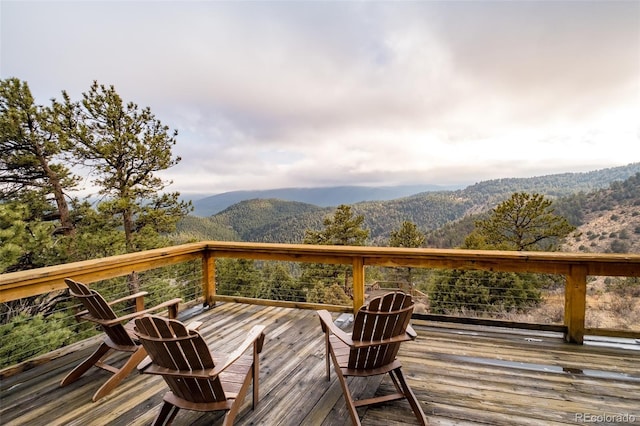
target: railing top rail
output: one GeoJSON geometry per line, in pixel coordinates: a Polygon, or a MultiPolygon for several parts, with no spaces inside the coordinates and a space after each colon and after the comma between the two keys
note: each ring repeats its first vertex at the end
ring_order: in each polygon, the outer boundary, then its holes
{"type": "Polygon", "coordinates": [[[640,254],[586,253],[511,251],[419,248],[376,247],[366,246],[341,246],[265,243],[229,242],[205,241],[206,249],[222,257],[233,257],[241,254],[255,259],[280,257],[295,261],[313,261],[320,260],[329,263],[350,263],[352,257],[365,258],[365,264],[388,266],[411,266],[478,269],[500,271],[553,273],[562,274],[572,273],[570,269],[578,266],[586,269],[588,275],[640,276],[640,254]]]}
{"type": "Polygon", "coordinates": [[[105,279],[126,275],[132,271],[143,271],[156,267],[174,264],[201,257],[205,247],[201,242],[181,245],[101,258],[10,273],[0,274],[0,302],[38,295],[65,288],[64,279],[70,278],[89,283],[105,279]]]}
{"type": "Polygon", "coordinates": [[[558,260],[573,263],[595,262],[600,263],[610,263],[627,262],[640,265],[640,254],[628,253],[579,253],[557,252],[519,251],[483,250],[453,249],[364,246],[323,245],[244,242],[212,241],[203,241],[197,244],[203,244],[205,249],[213,251],[244,252],[252,252],[312,254],[328,254],[353,257],[366,257],[387,256],[423,258],[428,257],[438,258],[449,257],[461,258],[514,259],[529,261],[543,261],[558,260]]]}
{"type": "Polygon", "coordinates": [[[453,269],[474,269],[495,271],[570,274],[577,269],[587,275],[620,276],[640,276],[640,254],[578,253],[550,252],[527,252],[447,249],[346,246],[239,242],[204,241],[139,252],[0,275],[0,302],[37,295],[64,288],[64,278],[74,278],[88,283],[128,274],[133,271],[141,271],[182,262],[209,254],[215,257],[233,257],[266,260],[350,264],[356,259],[362,259],[364,265],[395,266],[406,266],[453,269]]]}

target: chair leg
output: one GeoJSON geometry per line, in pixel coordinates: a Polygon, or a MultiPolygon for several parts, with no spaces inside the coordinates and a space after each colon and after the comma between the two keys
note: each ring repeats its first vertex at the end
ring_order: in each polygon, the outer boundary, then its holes
{"type": "Polygon", "coordinates": [[[333,362],[335,371],[342,389],[346,405],[349,412],[352,423],[355,426],[360,426],[361,424],[360,419],[355,406],[355,403],[347,384],[346,379],[342,373],[336,358],[332,351],[330,351],[331,358],[333,362]]]}
{"type": "Polygon", "coordinates": [[[352,423],[355,426],[360,426],[361,424],[359,416],[356,409],[354,400],[349,389],[347,384],[346,379],[341,373],[342,372],[337,371],[337,375],[342,388],[345,401],[347,408],[349,412],[352,423]]]}
{"type": "Polygon", "coordinates": [[[121,368],[114,374],[97,390],[92,399],[94,402],[110,393],[121,381],[129,375],[146,356],[147,354],[143,347],[141,346],[134,352],[133,352],[129,358],[121,368]]]}
{"type": "Polygon", "coordinates": [[[325,331],[325,349],[326,369],[326,380],[330,382],[330,350],[329,333],[325,331]]]}
{"type": "Polygon", "coordinates": [[[259,359],[257,353],[254,348],[254,355],[251,376],[252,374],[252,391],[253,395],[252,404],[252,408],[254,411],[258,404],[259,398],[259,359]]]}
{"type": "Polygon", "coordinates": [[[165,401],[160,411],[156,417],[153,423],[154,426],[167,426],[171,425],[179,410],[179,408],[170,403],[165,401]]]}
{"type": "Polygon", "coordinates": [[[71,371],[61,382],[60,386],[65,386],[79,379],[82,375],[99,361],[101,360],[106,353],[110,351],[110,347],[104,343],[102,343],[93,354],[71,371]]]}
{"type": "Polygon", "coordinates": [[[421,425],[427,425],[428,423],[425,415],[415,395],[407,383],[402,371],[400,367],[396,369],[391,371],[392,377],[395,375],[402,388],[403,392],[413,411],[417,419],[421,425]]]}
{"type": "MultiPolygon", "coordinates": [[[[233,401],[230,408],[226,413],[223,422],[223,426],[232,426],[242,404],[246,396],[249,387],[253,381],[254,390],[255,392],[257,383],[256,379],[250,371],[245,378],[233,401]]],[[[257,397],[254,393],[254,399],[257,397]]]]}

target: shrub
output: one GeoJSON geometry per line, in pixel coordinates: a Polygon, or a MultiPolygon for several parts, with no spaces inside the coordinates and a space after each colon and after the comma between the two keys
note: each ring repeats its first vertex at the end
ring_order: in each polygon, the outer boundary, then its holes
{"type": "Polygon", "coordinates": [[[351,299],[349,297],[344,291],[341,286],[336,283],[326,287],[322,282],[317,282],[313,288],[308,291],[307,298],[307,302],[316,303],[322,303],[340,305],[348,305],[352,303],[351,299]]]}
{"type": "Polygon", "coordinates": [[[629,250],[629,245],[627,242],[616,239],[616,240],[612,241],[610,245],[610,248],[611,252],[616,253],[627,253],[629,250]]]}
{"type": "Polygon", "coordinates": [[[538,305],[541,299],[540,283],[529,275],[510,273],[494,273],[482,271],[465,271],[456,270],[448,272],[443,272],[435,275],[435,280],[429,291],[429,298],[432,312],[438,314],[451,314],[466,311],[470,311],[478,313],[508,311],[520,311],[538,305]]]}
{"type": "Polygon", "coordinates": [[[0,368],[8,366],[29,358],[46,353],[64,346],[73,333],[64,320],[64,314],[59,313],[48,316],[46,320],[42,314],[32,316],[21,314],[15,317],[8,323],[0,326],[0,339],[3,343],[0,347],[0,368]]]}
{"type": "Polygon", "coordinates": [[[605,283],[607,286],[607,290],[612,292],[616,295],[623,298],[640,298],[640,277],[627,277],[623,279],[617,278],[606,278],[605,283]]]}

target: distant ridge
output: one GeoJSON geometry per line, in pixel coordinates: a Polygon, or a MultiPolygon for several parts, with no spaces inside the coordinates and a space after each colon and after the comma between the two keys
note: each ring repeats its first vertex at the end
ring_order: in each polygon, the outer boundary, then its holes
{"type": "Polygon", "coordinates": [[[224,210],[230,206],[243,201],[254,199],[275,199],[287,201],[293,201],[311,204],[321,207],[337,206],[341,204],[352,204],[365,201],[383,201],[396,199],[413,195],[424,192],[444,191],[460,189],[463,186],[413,185],[375,187],[361,186],[344,186],[313,188],[284,188],[267,190],[239,191],[228,192],[207,197],[193,201],[194,208],[193,215],[204,217],[211,216],[224,210]]]}
{"type": "MultiPolygon", "coordinates": [[[[556,211],[564,216],[575,226],[585,226],[574,235],[572,251],[610,250],[618,252],[622,247],[637,251],[640,243],[640,202],[638,188],[640,180],[640,163],[633,163],[626,166],[581,173],[566,173],[528,178],[506,178],[480,182],[462,189],[452,190],[428,191],[389,200],[364,201],[351,203],[354,213],[364,216],[364,228],[370,231],[368,245],[386,245],[392,231],[399,228],[405,220],[412,222],[428,237],[427,246],[445,248],[458,247],[473,228],[474,220],[516,192],[540,193],[553,200],[556,211]],[[587,237],[579,237],[582,231],[587,237]]],[[[253,198],[238,202],[213,215],[203,216],[190,215],[178,224],[178,233],[183,241],[208,240],[302,243],[306,230],[322,229],[324,219],[333,212],[340,200],[334,199],[328,206],[278,199],[253,198]]],[[[248,196],[264,195],[273,191],[247,191],[242,194],[248,196]]],[[[326,191],[332,188],[322,188],[311,192],[326,191]]]]}
{"type": "Polygon", "coordinates": [[[234,191],[210,196],[195,200],[191,198],[194,207],[193,216],[208,217],[223,211],[232,205],[248,200],[265,199],[300,202],[324,208],[329,207],[336,207],[341,204],[352,205],[365,202],[384,202],[414,196],[448,193],[452,196],[472,199],[477,209],[481,210],[504,199],[514,191],[539,192],[552,197],[561,197],[575,192],[592,190],[606,187],[614,180],[623,180],[640,171],[640,163],[635,162],[628,165],[585,172],[572,173],[570,172],[524,178],[504,178],[482,181],[470,186],[420,185],[379,186],[344,186],[309,188],[283,188],[267,190],[234,191]]]}

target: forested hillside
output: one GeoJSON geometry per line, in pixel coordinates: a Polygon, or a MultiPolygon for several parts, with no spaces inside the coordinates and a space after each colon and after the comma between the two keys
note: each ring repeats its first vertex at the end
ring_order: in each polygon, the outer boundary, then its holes
{"type": "Polygon", "coordinates": [[[481,206],[483,201],[488,205],[494,205],[505,199],[512,192],[537,192],[552,198],[562,197],[581,192],[590,192],[598,189],[607,188],[612,182],[625,180],[640,171],[640,163],[633,163],[626,166],[599,170],[582,173],[566,173],[527,178],[506,178],[481,182],[466,188],[458,192],[472,199],[474,203],[481,206]]]}
{"type": "Polygon", "coordinates": [[[562,201],[572,206],[578,206],[583,215],[576,231],[564,246],[565,251],[640,253],[640,172],[624,181],[612,183],[609,188],[596,191],[587,194],[579,193],[562,201]]]}
{"type": "MultiPolygon", "coordinates": [[[[299,222],[303,222],[303,227],[307,224],[315,224],[314,217],[321,218],[326,211],[321,208],[313,205],[297,202],[291,202],[272,199],[255,199],[236,204],[211,218],[212,222],[235,230],[240,240],[247,241],[273,241],[270,235],[273,229],[281,227],[283,223],[288,223],[288,227],[294,225],[291,220],[297,217],[299,222]]],[[[297,226],[293,226],[287,234],[296,235],[297,226]]],[[[281,236],[277,235],[273,236],[277,238],[281,236]]]]}
{"type": "MultiPolygon", "coordinates": [[[[638,199],[634,185],[640,172],[640,162],[626,166],[584,173],[569,173],[522,179],[501,179],[478,183],[461,190],[451,191],[427,192],[394,200],[361,202],[352,205],[354,212],[365,217],[365,227],[370,230],[369,245],[386,245],[391,232],[407,221],[415,223],[420,231],[427,235],[426,245],[432,247],[457,247],[472,230],[474,222],[483,214],[515,192],[540,193],[556,201],[556,209],[574,225],[579,227],[594,215],[608,216],[604,213],[623,205],[627,206],[626,213],[612,213],[614,218],[637,218],[638,199]]],[[[302,242],[305,230],[321,228],[324,217],[331,214],[335,207],[320,207],[309,204],[270,199],[257,199],[240,202],[209,218],[190,218],[179,225],[179,232],[189,232],[190,237],[196,239],[238,240],[246,241],[296,243],[302,242]]],[[[594,251],[604,251],[603,247],[591,246],[594,251]]],[[[622,233],[623,237],[634,231],[629,229],[622,233]]]]}
{"type": "Polygon", "coordinates": [[[336,206],[342,204],[352,204],[364,201],[378,200],[382,201],[395,199],[426,191],[451,190],[459,188],[433,185],[403,185],[401,186],[375,187],[359,186],[346,186],[311,188],[283,188],[268,190],[242,191],[233,191],[192,200],[194,207],[193,215],[207,217],[218,213],[235,204],[252,199],[276,199],[286,201],[297,201],[321,207],[336,206]]]}
{"type": "Polygon", "coordinates": [[[331,212],[332,208],[322,208],[311,204],[273,199],[252,199],[235,204],[213,216],[204,218],[192,216],[177,225],[179,240],[191,239],[196,240],[212,239],[219,240],[269,242],[301,242],[305,229],[321,226],[323,217],[331,212]]]}

